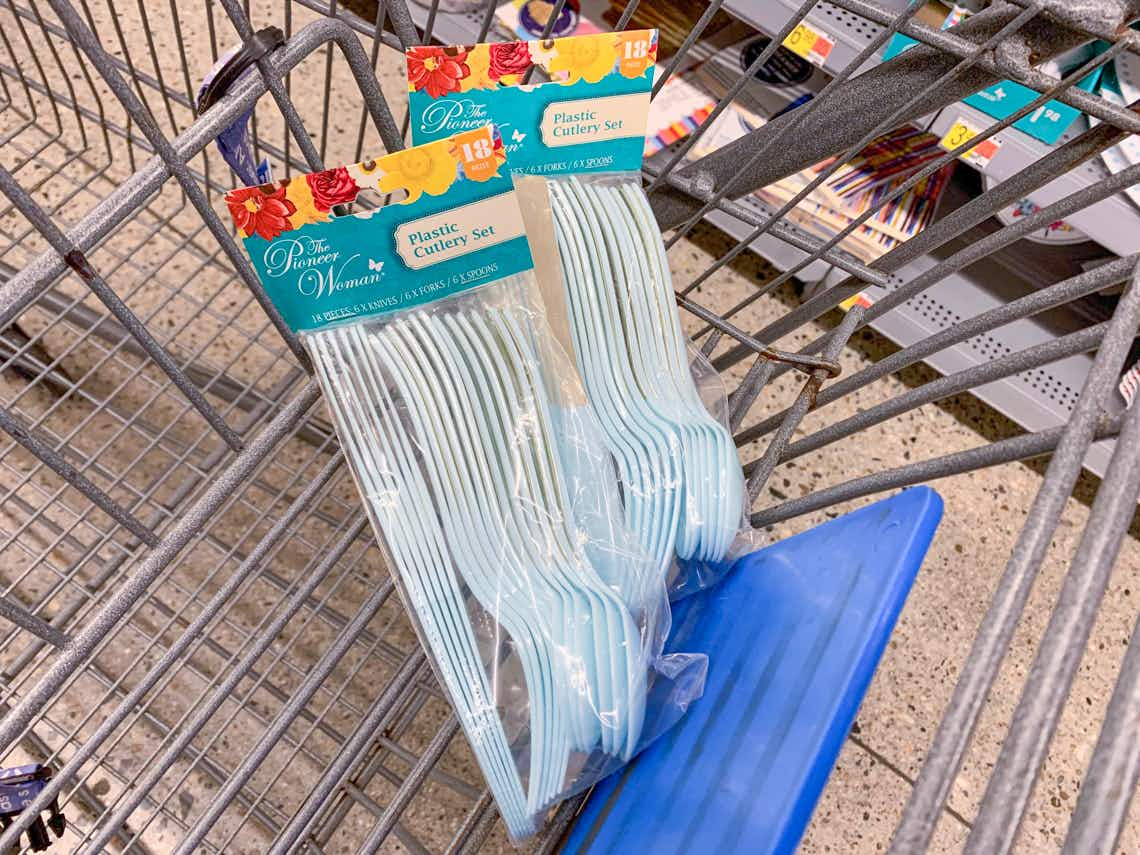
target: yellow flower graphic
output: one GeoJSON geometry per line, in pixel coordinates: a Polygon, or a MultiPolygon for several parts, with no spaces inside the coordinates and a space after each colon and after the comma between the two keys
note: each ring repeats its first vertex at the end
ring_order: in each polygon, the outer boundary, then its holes
{"type": "Polygon", "coordinates": [[[474,46],[468,52],[466,61],[470,71],[469,75],[459,81],[460,91],[465,92],[474,89],[491,89],[496,88],[496,84],[491,78],[489,73],[490,61],[490,47],[487,43],[474,46]]]}
{"type": "Polygon", "coordinates": [[[597,83],[613,70],[617,56],[614,43],[607,39],[590,36],[572,37],[555,40],[557,55],[550,62],[548,68],[551,76],[566,84],[571,84],[583,79],[591,83],[597,83]]]}
{"type": "Polygon", "coordinates": [[[379,183],[380,192],[391,192],[404,188],[409,193],[405,203],[414,202],[425,192],[431,195],[440,195],[450,187],[457,177],[457,162],[450,152],[448,140],[441,141],[403,150],[384,158],[383,164],[385,172],[379,183]]]}
{"type": "Polygon", "coordinates": [[[285,194],[286,199],[292,203],[296,210],[289,218],[291,229],[297,229],[306,224],[327,221],[331,218],[328,213],[319,209],[316,205],[311,189],[303,176],[289,181],[285,194]]]}

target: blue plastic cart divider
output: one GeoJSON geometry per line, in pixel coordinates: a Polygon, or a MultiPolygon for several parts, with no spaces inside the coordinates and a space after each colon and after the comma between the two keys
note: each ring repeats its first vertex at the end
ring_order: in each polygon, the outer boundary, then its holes
{"type": "Polygon", "coordinates": [[[679,724],[625,768],[596,786],[570,831],[562,853],[644,852],[659,855],[678,853],[791,853],[796,848],[852,723],[940,519],[943,501],[934,490],[920,486],[841,517],[742,558],[721,584],[676,604],[669,649],[708,652],[710,664],[705,694],[679,724]]]}

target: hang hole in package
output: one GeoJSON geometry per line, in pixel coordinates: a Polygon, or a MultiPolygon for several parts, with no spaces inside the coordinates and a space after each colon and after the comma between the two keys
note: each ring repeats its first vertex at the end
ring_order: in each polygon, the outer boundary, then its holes
{"type": "Polygon", "coordinates": [[[346,458],[409,613],[513,839],[520,840],[537,831],[549,806],[611,773],[677,720],[704,688],[705,656],[661,653],[670,620],[665,588],[650,556],[626,524],[602,429],[587,406],[577,370],[550,330],[500,135],[489,125],[354,165],[230,192],[225,199],[272,302],[308,349],[346,458]],[[402,201],[338,216],[365,190],[406,195],[402,201]]]}
{"type": "Polygon", "coordinates": [[[674,599],[717,582],[738,558],[759,546],[759,535],[748,526],[744,476],[728,423],[727,395],[719,375],[682,332],[663,241],[641,184],[642,155],[656,59],[657,33],[653,29],[543,40],[443,47],[424,46],[407,49],[411,127],[415,142],[428,142],[491,120],[501,129],[535,261],[536,271],[555,334],[574,359],[621,483],[624,519],[657,566],[674,599]]]}

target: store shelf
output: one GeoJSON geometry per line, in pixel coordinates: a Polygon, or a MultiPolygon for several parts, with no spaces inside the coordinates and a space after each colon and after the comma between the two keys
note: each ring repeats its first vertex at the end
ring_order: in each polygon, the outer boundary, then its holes
{"type": "MultiPolygon", "coordinates": [[[[1010,276],[996,267],[974,267],[967,273],[954,274],[871,324],[877,331],[904,347],[958,322],[995,307],[1019,295],[1009,293],[1010,276]]],[[[1055,426],[1068,420],[1091,365],[1091,356],[1079,356],[972,390],[973,394],[1029,431],[1055,426]]],[[[927,358],[924,362],[945,375],[1048,340],[1084,322],[1061,308],[1047,316],[1021,320],[927,358]]],[[[1140,211],[1120,193],[1065,219],[1107,249],[1120,255],[1135,252],[1140,228],[1140,211]]],[[[832,36],[836,43],[824,70],[833,74],[848,65],[883,29],[876,24],[822,1],[807,16],[808,23],[832,36]]],[[[1047,154],[1051,147],[1012,127],[997,134],[1003,145],[984,172],[1000,182],[1047,154]]],[[[729,0],[724,8],[767,35],[777,32],[800,5],[794,0],[729,0]]],[[[1044,206],[1105,178],[1108,172],[1096,158],[1033,193],[1034,202],[1044,206]]],[[[931,131],[943,135],[959,117],[982,129],[998,121],[973,108],[958,102],[930,118],[931,131]]],[[[1107,441],[1094,445],[1085,461],[1086,469],[1103,476],[1114,443],[1107,441]]],[[[892,276],[893,289],[936,264],[935,258],[922,257],[892,276]]],[[[788,251],[772,251],[757,242],[751,248],[784,270],[788,251]]],[[[716,224],[740,240],[748,233],[745,225],[723,218],[716,224]]]]}
{"type": "MultiPolygon", "coordinates": [[[[1140,211],[1120,193],[1065,219],[1107,249],[1121,255],[1136,252],[1140,231],[1140,211]]],[[[836,43],[824,69],[834,75],[852,61],[883,30],[880,26],[825,2],[820,2],[807,16],[807,22],[835,37],[836,43]]],[[[997,134],[1003,145],[985,171],[991,177],[1004,180],[1047,154],[1052,147],[1015,128],[1009,128],[997,134]]],[[[769,36],[778,31],[795,12],[800,4],[791,0],[730,0],[724,5],[727,10],[769,36]]],[[[1035,192],[1034,199],[1039,205],[1047,205],[1082,188],[1102,181],[1108,174],[1100,159],[1094,158],[1035,192]]],[[[943,135],[959,117],[980,128],[988,127],[998,121],[967,105],[958,103],[945,109],[933,118],[932,131],[943,135]]],[[[883,2],[882,6],[899,8],[899,3],[883,2]]],[[[877,64],[873,59],[865,67],[877,64]]],[[[1083,126],[1080,118],[1074,126],[1083,126]]]]}
{"type": "MultiPolygon", "coordinates": [[[[982,264],[951,276],[871,323],[872,328],[901,346],[908,346],[948,327],[1023,295],[1026,287],[995,264],[982,264]]],[[[1082,354],[971,390],[972,394],[1027,430],[1035,431],[1067,422],[1093,360],[1082,354]]],[[[1085,321],[1062,309],[1033,318],[1023,319],[925,358],[925,362],[941,374],[951,374],[1041,343],[1084,326],[1085,321]]],[[[803,253],[767,235],[750,247],[782,271],[804,257],[803,253]]],[[[935,265],[938,259],[923,256],[891,276],[888,288],[868,288],[871,298],[882,297],[935,265]]],[[[1113,446],[1111,440],[1094,444],[1085,461],[1085,467],[1100,477],[1104,474],[1113,446]]],[[[708,220],[739,241],[746,237],[751,227],[736,219],[714,211],[708,220]]],[[[846,277],[841,271],[830,271],[825,281],[828,286],[846,277]]],[[[811,282],[810,268],[799,277],[811,282]]],[[[757,202],[750,206],[764,210],[757,202]]]]}
{"type": "MultiPolygon", "coordinates": [[[[871,326],[891,340],[905,347],[981,312],[997,307],[1018,295],[1002,293],[1010,280],[995,269],[952,275],[876,321],[871,326]]],[[[1029,431],[1040,430],[1067,423],[1092,364],[1092,356],[1078,355],[1003,380],[972,389],[970,393],[1029,431]]],[[[929,357],[924,361],[941,374],[951,374],[1045,342],[1084,325],[1062,310],[1034,318],[1022,319],[929,357]]],[[[1086,469],[1103,478],[1113,446],[1110,440],[1093,445],[1085,461],[1086,469]]],[[[923,256],[892,277],[892,290],[935,265],[936,259],[923,256]]]]}
{"type": "MultiPolygon", "coordinates": [[[[1117,194],[1066,217],[1067,221],[1107,249],[1119,255],[1134,253],[1140,246],[1140,211],[1122,194],[1117,194]]],[[[999,181],[1003,181],[1047,154],[1052,147],[1014,128],[1007,128],[995,136],[1002,143],[996,154],[983,171],[988,176],[999,181]]],[[[1032,193],[1034,202],[1041,206],[1048,205],[1083,188],[1104,181],[1110,174],[1099,158],[1093,158],[1032,193]]],[[[998,121],[967,104],[958,103],[941,111],[934,119],[930,130],[940,136],[945,134],[957,119],[963,119],[973,126],[984,129],[998,121]]],[[[1073,124],[1080,129],[1087,126],[1083,117],[1073,124]]],[[[1072,130],[1061,138],[1066,141],[1074,135],[1072,130]]]]}
{"type": "MultiPolygon", "coordinates": [[[[816,29],[825,32],[835,40],[835,45],[827,60],[825,68],[833,74],[849,65],[884,28],[858,15],[826,2],[819,2],[806,16],[805,21],[816,29]]],[[[770,36],[779,31],[797,12],[802,3],[794,0],[727,0],[723,8],[736,17],[770,36]]],[[[880,0],[879,5],[889,8],[899,5],[888,0],[880,0]]],[[[864,66],[871,67],[879,63],[877,59],[871,59],[864,66]]]]}

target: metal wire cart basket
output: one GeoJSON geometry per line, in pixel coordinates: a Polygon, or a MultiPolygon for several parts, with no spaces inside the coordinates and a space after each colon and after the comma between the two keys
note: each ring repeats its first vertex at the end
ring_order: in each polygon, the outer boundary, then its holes
{"type": "MultiPolygon", "coordinates": [[[[660,26],[665,51],[657,91],[702,78],[712,87],[701,117],[645,161],[646,186],[668,246],[685,327],[723,375],[753,504],[752,522],[777,540],[897,488],[945,478],[948,518],[804,844],[805,850],[982,851],[1137,851],[1140,820],[1130,805],[1140,771],[1140,634],[1135,629],[1139,561],[1129,531],[1140,490],[1140,407],[1126,408],[1117,384],[1137,358],[1140,168],[1128,137],[1139,132],[1138,0],[992,0],[948,30],[929,20],[930,6],[893,0],[732,0],[668,3],[598,2],[601,27],[660,26]],[[928,139],[923,161],[837,224],[817,195],[851,162],[902,128],[928,139]],[[920,224],[868,247],[903,200],[928,202],[920,224]],[[804,366],[774,360],[769,345],[821,358],[804,366]]],[[[58,846],[74,851],[465,852],[507,846],[490,797],[397,599],[296,338],[276,318],[229,224],[221,194],[237,183],[212,141],[250,109],[257,148],[282,178],[403,146],[403,46],[502,39],[495,3],[188,0],[169,4],[107,0],[0,0],[0,577],[3,766],[39,764],[67,822],[58,846]],[[198,86],[221,54],[244,42],[257,68],[224,86],[211,109],[196,111],[198,86]]],[[[27,846],[39,814],[10,812],[0,846],[27,846]]],[[[558,0],[546,6],[545,35],[592,4],[558,0]]],[[[568,804],[536,847],[552,851],[576,806],[568,804]]]]}

